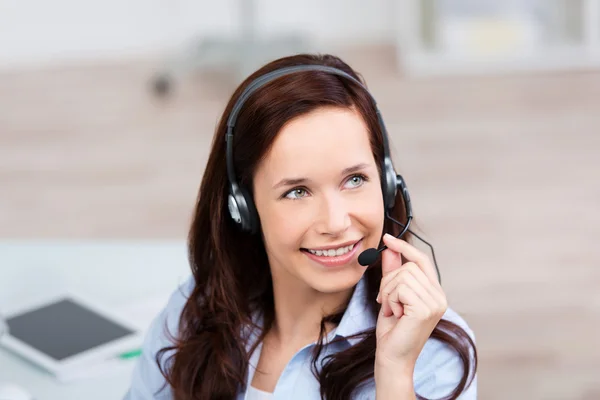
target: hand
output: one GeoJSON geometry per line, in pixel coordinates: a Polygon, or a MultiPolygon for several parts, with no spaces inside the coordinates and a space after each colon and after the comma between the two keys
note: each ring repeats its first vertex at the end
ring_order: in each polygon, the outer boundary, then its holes
{"type": "Polygon", "coordinates": [[[376,365],[386,368],[392,368],[406,371],[412,374],[417,358],[433,330],[447,309],[447,301],[430,259],[423,253],[405,241],[386,234],[382,240],[388,248],[382,253],[382,279],[377,300],[382,306],[377,322],[376,331],[377,340],[376,365]],[[408,261],[403,265],[401,255],[408,261]]]}

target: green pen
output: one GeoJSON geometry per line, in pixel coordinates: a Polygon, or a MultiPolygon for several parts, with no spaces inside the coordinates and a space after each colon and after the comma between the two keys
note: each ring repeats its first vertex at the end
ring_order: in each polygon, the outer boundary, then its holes
{"type": "Polygon", "coordinates": [[[122,353],[117,356],[117,358],[124,360],[132,359],[140,356],[142,352],[142,349],[136,349],[126,352],[122,353]]]}

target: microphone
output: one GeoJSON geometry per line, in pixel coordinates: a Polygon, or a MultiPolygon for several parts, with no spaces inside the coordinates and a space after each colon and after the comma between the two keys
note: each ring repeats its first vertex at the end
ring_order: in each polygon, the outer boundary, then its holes
{"type": "MultiPolygon", "coordinates": [[[[358,258],[359,265],[366,266],[373,264],[376,261],[378,256],[384,250],[388,247],[384,245],[383,247],[379,249],[371,248],[367,249],[360,254],[358,258]]],[[[399,238],[405,234],[409,229],[410,224],[412,220],[412,213],[408,213],[407,224],[405,225],[392,218],[388,211],[386,211],[386,218],[390,219],[393,222],[403,227],[403,230],[395,238],[399,238]]]]}
{"type": "Polygon", "coordinates": [[[359,255],[358,260],[359,264],[363,266],[367,266],[374,263],[376,260],[378,256],[379,252],[374,248],[370,248],[366,250],[365,250],[359,255]]]}
{"type": "MultiPolygon", "coordinates": [[[[409,229],[410,224],[412,220],[412,213],[409,213],[406,225],[400,222],[395,219],[386,211],[386,218],[387,218],[399,226],[403,227],[402,231],[395,238],[399,238],[404,235],[407,231],[409,232],[422,242],[426,244],[430,248],[433,258],[434,264],[438,278],[439,283],[441,284],[441,277],[437,263],[433,246],[431,244],[409,229]]],[[[370,248],[365,250],[359,255],[358,260],[359,264],[363,266],[368,266],[374,263],[377,259],[380,253],[388,248],[385,245],[379,249],[374,248],[370,248]]]]}

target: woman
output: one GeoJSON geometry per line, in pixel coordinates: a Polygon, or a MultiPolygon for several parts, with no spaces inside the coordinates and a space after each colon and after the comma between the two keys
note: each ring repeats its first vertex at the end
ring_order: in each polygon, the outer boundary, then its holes
{"type": "Polygon", "coordinates": [[[471,332],[465,321],[449,308],[430,259],[409,243],[410,234],[398,239],[382,233],[399,234],[401,228],[385,215],[406,222],[409,199],[395,185],[390,196],[390,160],[386,165],[387,144],[376,106],[354,70],[334,56],[299,55],[276,60],[252,74],[234,93],[217,128],[200,190],[189,236],[190,280],[172,296],[167,306],[151,325],[126,399],[351,399],[476,398],[476,351],[471,332]],[[382,245],[388,246],[367,268],[357,261],[362,251],[382,245]],[[285,68],[299,65],[334,67],[339,75],[312,66],[278,75],[285,68]]]}

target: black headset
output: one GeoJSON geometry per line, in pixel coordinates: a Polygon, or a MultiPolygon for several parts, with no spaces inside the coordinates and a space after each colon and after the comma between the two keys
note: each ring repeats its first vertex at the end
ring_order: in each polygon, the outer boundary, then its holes
{"type": "Polygon", "coordinates": [[[393,208],[398,189],[401,191],[405,205],[408,222],[404,227],[403,231],[398,237],[406,232],[412,218],[412,211],[409,194],[403,178],[395,172],[390,155],[387,131],[380,112],[374,98],[363,84],[358,80],[342,70],[332,67],[320,65],[299,65],[282,68],[259,77],[250,83],[239,97],[232,109],[227,122],[226,147],[226,161],[229,184],[228,209],[232,219],[242,231],[250,233],[257,233],[259,226],[259,218],[252,198],[248,190],[240,185],[237,181],[234,170],[233,151],[233,136],[237,117],[248,98],[262,86],[282,76],[298,72],[311,71],[326,72],[346,79],[360,86],[369,96],[374,104],[383,138],[384,156],[381,168],[382,174],[381,184],[386,215],[389,217],[389,211],[393,208]]]}

